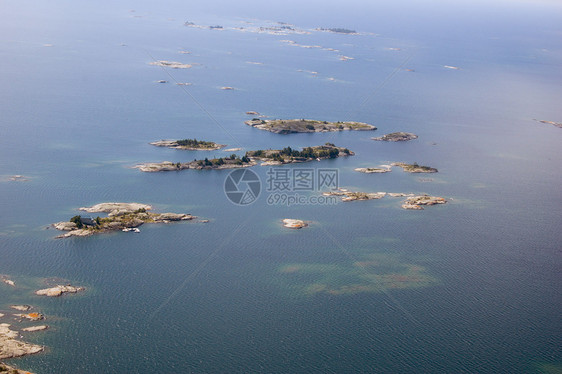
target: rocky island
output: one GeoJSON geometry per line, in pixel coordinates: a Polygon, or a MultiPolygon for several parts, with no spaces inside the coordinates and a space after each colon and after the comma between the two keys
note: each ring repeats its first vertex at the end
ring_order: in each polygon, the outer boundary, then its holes
{"type": "Polygon", "coordinates": [[[76,293],[82,291],[86,290],[85,289],[84,287],[76,287],[69,284],[67,285],[58,285],[54,287],[39,290],[35,291],[35,294],[41,296],[56,297],[60,296],[65,293],[76,293]]]}
{"type": "MultiPolygon", "coordinates": [[[[33,311],[34,307],[26,304],[14,304],[9,306],[12,309],[22,313],[0,313],[0,321],[5,317],[10,317],[17,320],[17,329],[12,330],[11,324],[5,323],[0,323],[0,356],[0,360],[4,359],[20,357],[38,353],[45,350],[44,346],[29,343],[21,340],[26,334],[49,329],[49,326],[45,324],[35,324],[46,319],[45,315],[37,311],[33,311]]],[[[59,285],[54,287],[36,291],[35,295],[58,296],[64,293],[74,293],[85,289],[81,287],[75,287],[67,284],[65,285],[59,285]]],[[[31,374],[30,372],[12,367],[0,361],[0,374],[31,374]]],[[[116,203],[111,203],[107,204],[98,204],[102,208],[107,209],[115,207],[116,203]]],[[[66,283],[66,281],[58,278],[57,281],[66,283]]],[[[8,275],[0,275],[3,278],[8,278],[8,275]]],[[[142,204],[136,204],[137,207],[142,204]]]]}
{"type": "MultiPolygon", "coordinates": [[[[129,231],[140,226],[145,223],[165,223],[176,221],[192,220],[197,217],[187,214],[165,213],[159,213],[147,212],[153,208],[149,205],[134,203],[103,203],[88,207],[79,208],[80,210],[92,213],[96,212],[101,213],[109,213],[107,217],[86,218],[79,215],[73,217],[68,221],[59,222],[52,225],[58,230],[67,232],[55,238],[65,238],[73,236],[88,236],[96,234],[122,230],[123,231],[129,231]]],[[[65,292],[77,292],[72,290],[76,287],[68,286],[56,286],[56,292],[60,291],[59,295],[65,292]]],[[[47,296],[59,296],[53,294],[49,295],[50,292],[54,293],[55,289],[43,290],[47,296]]]]}
{"type": "Polygon", "coordinates": [[[189,162],[180,162],[174,163],[170,161],[166,161],[157,163],[145,163],[139,164],[133,167],[145,172],[177,171],[188,169],[204,170],[217,169],[228,169],[248,167],[256,165],[256,162],[245,156],[241,158],[234,154],[229,157],[225,157],[210,159],[206,158],[203,160],[196,160],[189,162]]]}
{"type": "Polygon", "coordinates": [[[308,226],[308,225],[305,221],[296,219],[283,219],[282,221],[284,227],[294,229],[300,229],[308,226]]]}
{"type": "Polygon", "coordinates": [[[385,166],[377,167],[357,168],[354,169],[354,172],[355,171],[368,174],[375,173],[386,173],[391,171],[391,168],[386,165],[385,166]]]}
{"type": "Polygon", "coordinates": [[[349,29],[343,28],[319,28],[315,29],[318,31],[322,31],[335,33],[342,34],[354,35],[358,35],[357,31],[349,29]]]}
{"type": "Polygon", "coordinates": [[[14,287],[16,286],[14,281],[10,279],[9,278],[8,276],[4,275],[0,275],[0,280],[7,285],[14,287]]]}
{"type": "Polygon", "coordinates": [[[543,120],[534,119],[534,121],[545,124],[549,124],[559,128],[562,128],[562,123],[555,122],[551,121],[543,120]]]}
{"type": "Polygon", "coordinates": [[[255,128],[268,131],[279,134],[302,133],[324,132],[328,132],[350,130],[376,130],[377,128],[372,125],[360,122],[333,122],[313,120],[303,119],[281,120],[267,120],[255,118],[244,123],[255,128]]]}
{"type": "Polygon", "coordinates": [[[12,175],[8,177],[9,182],[10,181],[19,182],[26,182],[30,180],[30,178],[22,175],[12,175]]]}
{"type": "MultiPolygon", "coordinates": [[[[10,329],[11,324],[5,323],[0,323],[0,359],[13,358],[38,353],[44,350],[44,347],[39,345],[28,343],[17,339],[20,335],[18,332],[10,329]]],[[[29,372],[16,369],[0,362],[0,373],[17,374],[30,374],[29,372]]]]}
{"type": "Polygon", "coordinates": [[[402,209],[417,210],[421,210],[425,209],[421,206],[429,206],[439,204],[445,204],[447,201],[442,197],[438,197],[426,195],[420,195],[416,196],[408,197],[406,201],[402,205],[402,209]]]}
{"type": "Polygon", "coordinates": [[[396,162],[391,164],[393,166],[397,166],[402,168],[405,172],[414,173],[436,173],[439,171],[435,168],[434,168],[427,166],[423,166],[416,164],[418,163],[408,164],[400,162],[396,162]]]}
{"type": "Polygon", "coordinates": [[[346,148],[338,147],[331,143],[326,143],[325,145],[309,147],[305,147],[302,151],[294,150],[290,147],[283,148],[282,150],[264,150],[250,151],[246,152],[246,156],[251,160],[256,160],[263,161],[262,165],[277,165],[291,163],[309,162],[309,161],[326,159],[354,155],[353,152],[346,148]]]}
{"type": "Polygon", "coordinates": [[[386,192],[367,193],[365,192],[354,192],[348,191],[344,189],[341,189],[337,191],[325,192],[322,194],[325,196],[336,196],[340,197],[342,202],[347,202],[359,200],[365,200],[380,199],[386,196],[386,192]]]}
{"type": "Polygon", "coordinates": [[[149,144],[160,147],[164,147],[176,149],[189,150],[205,150],[203,151],[217,150],[225,147],[227,145],[218,144],[214,142],[208,141],[203,141],[195,139],[183,139],[179,140],[163,140],[149,143],[149,144]]]}
{"type": "Polygon", "coordinates": [[[160,61],[155,61],[150,63],[150,65],[158,66],[163,67],[167,67],[175,69],[185,69],[190,68],[193,66],[192,65],[179,62],[172,61],[158,60],[160,61]]]}
{"type": "Polygon", "coordinates": [[[339,196],[342,202],[347,202],[359,200],[366,200],[381,199],[388,195],[391,197],[408,197],[403,203],[401,208],[411,210],[423,210],[423,206],[427,206],[439,204],[444,204],[448,201],[445,198],[441,197],[430,196],[425,194],[420,195],[400,193],[394,193],[378,192],[374,193],[358,192],[352,192],[345,189],[340,189],[336,191],[324,192],[323,196],[339,196]]]}
{"type": "Polygon", "coordinates": [[[395,133],[386,134],[380,137],[376,137],[372,138],[372,140],[381,141],[389,141],[393,142],[402,141],[407,141],[415,139],[419,138],[418,137],[418,136],[412,133],[404,132],[393,132],[395,133]]]}

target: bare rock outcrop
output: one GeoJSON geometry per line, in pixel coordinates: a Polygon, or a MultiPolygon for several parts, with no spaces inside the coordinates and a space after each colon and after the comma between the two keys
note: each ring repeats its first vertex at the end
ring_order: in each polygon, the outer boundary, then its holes
{"type": "Polygon", "coordinates": [[[34,293],[37,295],[43,296],[56,297],[60,296],[65,293],[76,293],[85,290],[85,288],[83,287],[77,287],[69,285],[57,285],[57,286],[50,288],[38,290],[34,293]]]}

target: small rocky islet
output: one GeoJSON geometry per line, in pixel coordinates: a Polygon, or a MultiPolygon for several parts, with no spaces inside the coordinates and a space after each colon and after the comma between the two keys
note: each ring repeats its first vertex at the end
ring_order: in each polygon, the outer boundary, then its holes
{"type": "Polygon", "coordinates": [[[355,171],[368,174],[379,173],[384,173],[391,172],[391,168],[380,166],[382,167],[375,167],[359,168],[355,168],[354,171],[355,171]]]}
{"type": "Polygon", "coordinates": [[[415,134],[406,132],[396,132],[392,133],[386,134],[380,137],[375,137],[371,138],[372,140],[379,141],[395,142],[402,141],[408,141],[413,140],[418,138],[419,137],[415,134]]]}
{"type": "Polygon", "coordinates": [[[385,173],[390,172],[393,166],[401,167],[404,172],[413,173],[437,173],[438,171],[437,169],[432,167],[419,165],[418,163],[409,164],[401,162],[395,162],[389,165],[381,165],[378,167],[356,168],[355,171],[368,174],[373,173],[385,173]]]}
{"type": "Polygon", "coordinates": [[[419,165],[417,163],[409,164],[401,162],[395,162],[390,165],[401,167],[405,172],[412,173],[437,173],[438,171],[437,169],[432,167],[419,165]]]}
{"type": "Polygon", "coordinates": [[[562,123],[558,122],[551,121],[545,120],[541,120],[535,119],[533,120],[540,123],[552,125],[559,128],[562,128],[562,123]]]}
{"type": "Polygon", "coordinates": [[[287,228],[294,229],[300,229],[308,226],[308,223],[302,220],[298,219],[288,219],[288,218],[282,220],[283,226],[287,228]]]}
{"type": "MultiPolygon", "coordinates": [[[[65,238],[75,236],[81,237],[85,236],[122,230],[123,231],[129,231],[140,226],[145,223],[168,223],[174,221],[182,221],[191,220],[197,217],[188,214],[168,213],[157,213],[149,212],[153,207],[147,204],[131,203],[115,203],[103,203],[88,207],[83,207],[78,210],[90,213],[108,213],[107,217],[86,218],[79,215],[73,217],[68,221],[59,222],[52,225],[55,229],[67,232],[55,238],[65,238]]],[[[65,292],[73,292],[68,290],[62,290],[65,292]]]]}
{"type": "Polygon", "coordinates": [[[151,62],[150,61],[150,65],[164,67],[175,69],[187,69],[192,67],[194,65],[173,61],[160,60],[151,62]]]}

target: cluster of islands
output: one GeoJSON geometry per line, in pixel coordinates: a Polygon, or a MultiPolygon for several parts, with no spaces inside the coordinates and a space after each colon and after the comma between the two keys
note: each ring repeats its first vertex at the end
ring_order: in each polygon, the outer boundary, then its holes
{"type": "Polygon", "coordinates": [[[378,192],[374,193],[360,192],[354,192],[341,188],[336,191],[324,192],[323,196],[336,196],[340,197],[342,202],[361,201],[377,199],[381,199],[386,196],[395,197],[408,197],[403,203],[402,206],[403,209],[412,210],[424,210],[423,206],[429,206],[439,204],[444,204],[448,201],[442,197],[431,196],[426,194],[418,195],[411,193],[396,193],[378,192]]]}
{"type": "MultiPolygon", "coordinates": [[[[132,232],[140,232],[139,227],[144,224],[190,221],[198,217],[184,213],[154,213],[151,205],[136,203],[124,203],[108,202],[78,209],[87,213],[105,213],[104,217],[75,215],[68,220],[51,224],[56,229],[64,232],[55,238],[82,237],[117,231],[132,232]]],[[[353,156],[355,152],[343,147],[339,147],[331,142],[323,145],[305,147],[299,150],[288,147],[281,149],[263,149],[246,151],[243,156],[234,153],[228,156],[211,159],[207,158],[185,162],[174,162],[168,161],[143,163],[132,166],[144,172],[180,171],[185,169],[206,170],[243,168],[258,165],[279,165],[317,161],[342,157],[353,156]]],[[[254,128],[279,134],[326,132],[343,131],[375,131],[376,127],[367,123],[347,121],[332,122],[306,119],[278,120],[267,120],[255,118],[244,123],[254,128]]],[[[324,196],[339,196],[343,202],[379,199],[385,196],[397,197],[402,196],[408,198],[402,203],[402,208],[412,210],[420,210],[427,206],[447,203],[444,198],[422,194],[351,192],[343,189],[325,192],[324,196]]],[[[223,149],[226,145],[206,140],[188,139],[162,140],[149,143],[154,146],[191,151],[210,151],[223,149]]],[[[369,174],[390,172],[392,167],[399,167],[410,173],[437,173],[438,169],[413,163],[394,162],[389,165],[382,165],[378,167],[356,168],[355,171],[369,174]]],[[[417,139],[417,135],[403,132],[397,132],[371,139],[391,142],[417,139]]],[[[307,222],[296,219],[284,219],[283,227],[298,229],[309,226],[307,222]]],[[[256,115],[256,111],[248,111],[247,114],[256,115]]],[[[229,150],[237,151],[241,148],[233,148],[229,150]]],[[[198,220],[203,223],[209,220],[198,220]]]]}
{"type": "MultiPolygon", "coordinates": [[[[0,360],[14,358],[39,353],[45,350],[45,346],[29,343],[23,340],[23,334],[46,330],[50,327],[43,322],[48,318],[44,314],[36,310],[36,308],[30,305],[25,304],[23,305],[9,305],[10,311],[0,311],[0,360]],[[10,318],[19,325],[19,329],[14,329],[11,323],[6,323],[10,318]]],[[[36,296],[57,297],[69,293],[73,294],[84,291],[85,287],[77,287],[70,284],[58,284],[54,286],[34,291],[36,296]]],[[[0,361],[0,373],[15,374],[32,374],[27,371],[21,370],[10,366],[0,361]]],[[[0,279],[5,285],[13,288],[17,288],[16,282],[6,275],[0,275],[0,279]]]]}
{"type": "MultiPolygon", "coordinates": [[[[279,165],[291,163],[299,163],[355,155],[349,148],[339,147],[332,143],[327,143],[323,145],[306,147],[299,151],[288,147],[282,149],[252,150],[246,152],[244,156],[233,154],[229,156],[210,159],[206,158],[187,162],[175,162],[169,161],[141,163],[133,166],[141,171],[148,172],[179,171],[189,169],[201,170],[206,169],[228,169],[254,166],[258,164],[265,165],[279,165]]],[[[279,134],[307,133],[345,131],[375,131],[376,127],[367,123],[346,121],[331,122],[307,119],[275,120],[267,120],[259,118],[255,118],[244,123],[254,128],[279,134]]],[[[215,142],[192,139],[182,139],[178,140],[162,140],[149,143],[154,146],[197,151],[218,150],[227,146],[215,142]]],[[[412,140],[417,138],[416,134],[401,132],[395,132],[376,138],[371,139],[391,142],[412,140]]],[[[395,166],[403,167],[406,172],[436,172],[436,169],[423,166],[396,163],[395,166]],[[415,166],[415,170],[410,169],[415,166]]],[[[369,172],[383,172],[372,168],[356,171],[369,172]]],[[[247,114],[258,114],[254,111],[248,111],[247,114]]]]}
{"type": "MultiPolygon", "coordinates": [[[[243,168],[258,165],[279,165],[317,161],[342,157],[353,156],[355,152],[343,147],[339,147],[331,142],[323,145],[305,147],[299,150],[288,147],[281,149],[263,149],[246,151],[243,157],[234,153],[228,156],[211,159],[207,158],[185,162],[174,162],[168,161],[143,163],[132,166],[144,172],[182,171],[186,169],[205,170],[243,168]]],[[[152,206],[138,203],[113,203],[96,204],[90,207],[83,207],[78,209],[87,213],[107,213],[102,217],[84,217],[80,215],[73,216],[70,220],[56,223],[51,226],[64,232],[56,238],[81,237],[116,231],[140,232],[139,227],[146,223],[164,223],[193,220],[198,217],[183,213],[151,213],[152,206]]],[[[326,132],[343,131],[375,131],[376,127],[367,123],[347,121],[332,122],[306,119],[278,120],[265,120],[258,117],[244,123],[254,128],[279,134],[326,132]]],[[[351,192],[344,189],[326,192],[324,196],[338,196],[343,201],[366,200],[379,199],[387,195],[392,197],[403,196],[408,198],[401,204],[404,209],[420,210],[425,206],[447,203],[444,198],[424,195],[379,192],[375,193],[361,192],[351,192]]],[[[162,140],[149,143],[153,146],[192,151],[209,151],[223,149],[226,145],[206,140],[188,139],[162,140]]],[[[390,172],[392,167],[397,166],[410,173],[437,173],[438,169],[413,163],[394,162],[390,165],[382,165],[378,167],[356,168],[355,171],[369,174],[390,172]]],[[[391,142],[417,139],[417,135],[403,132],[397,132],[371,139],[391,142]]],[[[296,219],[286,219],[282,222],[285,227],[298,229],[309,226],[306,222],[296,219]]],[[[256,115],[258,112],[248,110],[247,114],[256,115]]],[[[232,148],[236,151],[241,148],[232,148]]]]}
{"type": "MultiPolygon", "coordinates": [[[[56,238],[82,237],[119,231],[128,232],[140,232],[139,227],[144,224],[190,221],[198,218],[190,214],[182,213],[154,213],[151,205],[136,203],[124,203],[108,202],[78,209],[84,213],[71,217],[68,221],[58,222],[52,225],[55,229],[64,232],[56,238]],[[103,214],[93,218],[92,213],[103,214]]],[[[186,169],[206,170],[242,168],[257,165],[281,165],[293,163],[300,163],[353,156],[354,152],[347,148],[337,146],[331,142],[322,145],[305,147],[299,150],[288,147],[280,149],[262,149],[246,151],[243,156],[233,153],[229,156],[214,158],[195,159],[189,162],[173,162],[169,161],[138,164],[134,167],[145,172],[179,171],[186,169]]],[[[376,127],[367,123],[346,121],[332,122],[305,119],[283,120],[266,120],[259,117],[245,122],[249,126],[261,130],[281,134],[345,131],[375,131],[376,127]]],[[[407,198],[402,202],[402,208],[410,210],[422,210],[426,206],[442,204],[447,202],[445,198],[423,194],[349,191],[342,188],[322,193],[340,198],[342,202],[376,200],[386,196],[407,198]]],[[[43,351],[44,347],[19,340],[20,334],[47,329],[47,325],[41,324],[25,327],[20,331],[10,330],[10,324],[4,323],[0,325],[0,359],[16,357],[43,351]]],[[[178,140],[162,140],[149,143],[154,146],[190,151],[211,151],[224,149],[227,145],[205,140],[187,139],[178,140]]],[[[358,168],[354,170],[365,173],[385,173],[390,171],[392,167],[401,167],[405,172],[416,173],[437,173],[437,169],[427,166],[396,162],[389,165],[381,165],[380,167],[358,168]]],[[[15,305],[11,308],[20,312],[11,315],[19,321],[37,322],[45,320],[45,316],[27,305],[15,305]]],[[[42,295],[54,297],[67,293],[81,292],[83,288],[66,284],[36,291],[36,295],[42,295]]],[[[382,141],[408,141],[418,138],[415,134],[398,132],[371,139],[382,141]]],[[[309,226],[309,222],[293,218],[286,218],[281,221],[283,226],[290,229],[301,229],[309,226]]],[[[0,372],[12,370],[13,373],[25,373],[1,363],[0,372]]],[[[7,286],[15,286],[13,281],[7,278],[2,280],[7,286]]],[[[163,66],[174,68],[186,68],[165,62],[163,66]]],[[[256,111],[248,111],[247,114],[258,115],[256,111]]],[[[203,223],[209,220],[198,220],[203,223]]],[[[231,151],[239,151],[238,147],[231,151]]],[[[0,314],[1,319],[6,314],[0,314]]]]}

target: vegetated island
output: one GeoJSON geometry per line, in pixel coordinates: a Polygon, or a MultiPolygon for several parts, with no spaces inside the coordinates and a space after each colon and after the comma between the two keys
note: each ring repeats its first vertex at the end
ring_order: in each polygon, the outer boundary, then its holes
{"type": "Polygon", "coordinates": [[[299,119],[283,120],[279,119],[273,120],[266,120],[258,118],[254,118],[251,120],[245,121],[244,123],[255,128],[268,131],[279,134],[302,133],[324,132],[328,132],[350,130],[362,131],[377,130],[375,126],[366,123],[345,121],[332,122],[306,119],[299,119]]]}
{"type": "Polygon", "coordinates": [[[195,160],[188,162],[175,162],[168,161],[152,163],[142,163],[133,167],[145,172],[176,171],[188,169],[204,170],[215,169],[227,169],[248,167],[256,165],[257,163],[246,156],[241,157],[233,153],[231,156],[210,159],[206,158],[203,160],[195,160]]]}
{"type": "Polygon", "coordinates": [[[335,33],[344,34],[349,34],[356,35],[358,34],[357,31],[349,29],[343,28],[318,28],[315,30],[320,31],[322,31],[335,33]]]}
{"type": "Polygon", "coordinates": [[[302,151],[294,150],[289,146],[281,150],[263,150],[247,151],[245,155],[241,157],[233,153],[230,157],[224,157],[211,159],[197,160],[183,163],[179,162],[175,163],[168,161],[157,163],[147,163],[139,164],[133,167],[145,172],[178,171],[188,169],[204,170],[219,169],[228,169],[254,166],[261,162],[261,165],[276,165],[314,161],[344,156],[355,155],[348,148],[338,147],[331,143],[326,143],[325,145],[309,147],[305,147],[302,151]]]}
{"type": "Polygon", "coordinates": [[[416,134],[405,132],[393,132],[395,133],[386,134],[380,137],[373,137],[372,140],[381,141],[389,141],[393,142],[402,141],[407,141],[419,138],[416,134]]]}
{"type": "Polygon", "coordinates": [[[437,169],[432,167],[419,165],[415,162],[413,164],[409,164],[400,162],[396,162],[391,164],[393,166],[397,166],[402,168],[405,172],[414,173],[437,173],[438,171],[437,169]]]}
{"type": "Polygon", "coordinates": [[[381,199],[388,195],[391,197],[408,197],[403,203],[402,206],[403,209],[412,210],[424,210],[423,206],[429,206],[439,204],[444,204],[448,201],[442,197],[431,196],[424,194],[420,195],[401,193],[394,193],[378,192],[374,193],[358,192],[354,192],[344,189],[340,189],[336,191],[324,192],[323,196],[339,196],[342,202],[347,202],[361,200],[366,200],[381,199]]]}
{"type": "MultiPolygon", "coordinates": [[[[79,215],[74,216],[68,221],[59,222],[52,225],[58,230],[67,232],[55,238],[65,238],[75,236],[88,236],[96,234],[122,230],[123,231],[134,231],[139,232],[138,227],[145,223],[168,223],[174,221],[192,220],[196,217],[189,214],[161,213],[147,212],[153,208],[149,205],[134,203],[103,203],[88,207],[83,207],[79,209],[90,213],[108,213],[107,217],[86,218],[79,215]]],[[[69,289],[63,292],[71,292],[69,289]]],[[[47,295],[50,291],[45,291],[47,295]]]]}
{"type": "Polygon", "coordinates": [[[149,143],[151,145],[176,149],[189,150],[202,150],[206,151],[213,150],[218,150],[227,146],[213,142],[194,139],[182,139],[180,140],[162,140],[149,143]]]}
{"type": "Polygon", "coordinates": [[[545,124],[549,124],[559,128],[562,128],[562,123],[555,122],[551,121],[543,120],[534,119],[534,121],[545,124]]]}
{"type": "Polygon", "coordinates": [[[353,152],[346,148],[338,147],[331,143],[326,143],[325,145],[309,147],[305,147],[302,151],[294,150],[290,147],[286,147],[281,150],[264,150],[250,151],[246,152],[246,156],[252,160],[264,161],[261,165],[277,165],[291,163],[309,162],[310,161],[334,158],[353,155],[353,152]]]}

